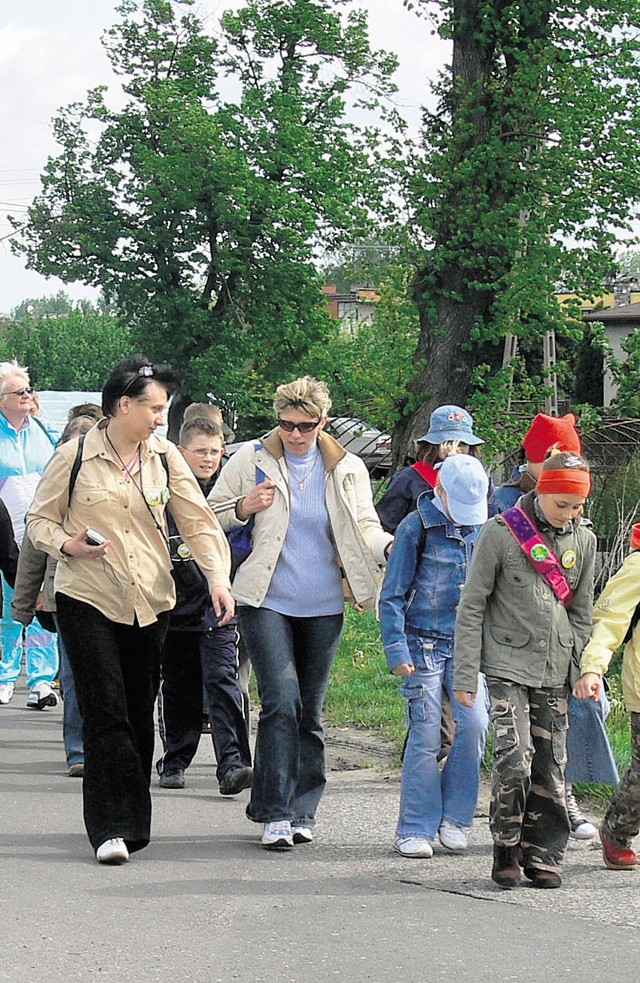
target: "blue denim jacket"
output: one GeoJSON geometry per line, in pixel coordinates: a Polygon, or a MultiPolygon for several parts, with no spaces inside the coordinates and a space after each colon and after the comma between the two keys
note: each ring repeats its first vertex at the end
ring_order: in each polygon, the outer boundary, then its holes
{"type": "Polygon", "coordinates": [[[418,498],[417,510],[409,514],[397,528],[380,596],[379,610],[383,643],[390,670],[402,663],[414,664],[407,641],[407,633],[438,639],[453,639],[456,611],[472,554],[473,547],[480,531],[481,526],[459,526],[437,509],[426,493],[418,498]],[[424,549],[420,552],[421,540],[424,534],[424,549]]]}

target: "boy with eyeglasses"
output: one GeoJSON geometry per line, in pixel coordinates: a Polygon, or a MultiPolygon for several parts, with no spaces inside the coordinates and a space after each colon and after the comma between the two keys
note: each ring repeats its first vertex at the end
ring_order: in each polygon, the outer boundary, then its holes
{"type": "MultiPolygon", "coordinates": [[[[184,773],[195,756],[202,731],[203,687],[209,703],[212,739],[217,762],[217,775],[221,795],[234,795],[251,786],[252,773],[248,731],[245,719],[243,697],[238,677],[238,631],[236,618],[223,627],[218,625],[204,577],[201,585],[188,590],[176,579],[177,603],[171,615],[164,649],[158,705],[160,730],[164,751],[156,766],[160,776],[159,786],[168,789],[182,789],[185,785],[184,773]]],[[[223,433],[218,423],[202,417],[188,420],[181,428],[178,446],[206,497],[216,482],[224,448],[223,433]]],[[[175,525],[169,516],[170,539],[182,558],[185,549],[175,525]]]]}

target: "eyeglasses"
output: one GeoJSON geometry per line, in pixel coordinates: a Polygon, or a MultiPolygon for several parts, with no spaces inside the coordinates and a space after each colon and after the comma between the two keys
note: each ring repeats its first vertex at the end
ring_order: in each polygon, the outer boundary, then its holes
{"type": "Polygon", "coordinates": [[[310,422],[294,423],[290,421],[277,418],[277,422],[280,428],[289,433],[293,432],[296,428],[300,434],[308,434],[318,427],[321,421],[319,420],[310,422]]]}
{"type": "Polygon", "coordinates": [[[35,392],[34,388],[30,387],[26,387],[15,391],[11,391],[3,393],[2,395],[16,395],[21,397],[25,394],[31,395],[35,392]]]}
{"type": "Polygon", "coordinates": [[[203,459],[208,457],[214,459],[222,453],[222,450],[217,450],[213,451],[204,449],[193,449],[185,448],[188,452],[199,458],[203,459]]]}

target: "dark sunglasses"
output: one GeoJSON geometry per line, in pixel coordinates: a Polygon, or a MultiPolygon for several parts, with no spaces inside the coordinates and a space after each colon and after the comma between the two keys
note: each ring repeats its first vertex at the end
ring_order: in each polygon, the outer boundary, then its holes
{"type": "Polygon", "coordinates": [[[4,393],[3,395],[17,395],[21,397],[25,394],[32,395],[35,390],[31,387],[27,387],[14,391],[4,393]]]}
{"type": "Polygon", "coordinates": [[[285,431],[290,433],[297,429],[300,434],[306,434],[311,432],[318,427],[321,421],[320,420],[300,423],[296,423],[278,418],[277,419],[278,426],[285,431]]]}

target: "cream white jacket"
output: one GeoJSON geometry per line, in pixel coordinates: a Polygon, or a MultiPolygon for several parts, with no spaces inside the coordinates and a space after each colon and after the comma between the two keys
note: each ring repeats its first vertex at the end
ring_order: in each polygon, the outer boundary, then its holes
{"type": "MultiPolygon", "coordinates": [[[[394,538],[383,530],[373,504],[369,475],[363,462],[346,450],[329,435],[319,432],[318,445],[322,455],[326,481],[325,499],[338,562],[341,567],[352,599],[372,611],[385,560],[384,551],[394,538]]],[[[256,514],[252,537],[252,552],[238,570],[233,583],[233,591],[238,603],[256,607],[261,605],[268,590],[288,529],[290,510],[289,478],[282,442],[276,429],[264,437],[256,449],[256,442],[249,442],[236,453],[223,468],[208,500],[213,505],[249,494],[256,485],[256,469],[260,468],[275,485],[275,498],[271,506],[256,514]]],[[[217,515],[225,531],[244,524],[235,514],[234,508],[217,515]]]]}

